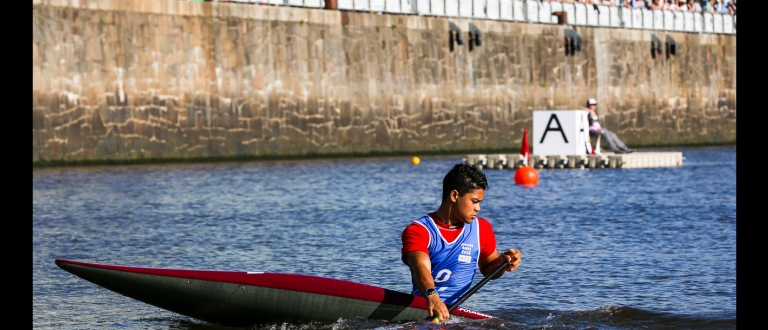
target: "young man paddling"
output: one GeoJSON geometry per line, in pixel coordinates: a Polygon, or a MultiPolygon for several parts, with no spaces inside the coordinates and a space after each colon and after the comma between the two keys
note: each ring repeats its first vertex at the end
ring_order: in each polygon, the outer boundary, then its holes
{"type": "MultiPolygon", "coordinates": [[[[447,320],[449,315],[447,306],[460,299],[471,287],[476,268],[485,276],[490,274],[506,260],[511,261],[504,271],[510,272],[515,270],[521,262],[521,252],[512,248],[500,254],[496,248],[496,239],[491,225],[485,218],[476,218],[488,184],[485,175],[473,165],[465,164],[456,164],[445,176],[443,180],[442,202],[437,210],[418,219],[405,228],[402,234],[402,260],[410,268],[413,286],[413,294],[427,297],[430,318],[438,317],[440,322],[447,320]]],[[[501,277],[505,272],[500,272],[493,279],[501,277]]]]}

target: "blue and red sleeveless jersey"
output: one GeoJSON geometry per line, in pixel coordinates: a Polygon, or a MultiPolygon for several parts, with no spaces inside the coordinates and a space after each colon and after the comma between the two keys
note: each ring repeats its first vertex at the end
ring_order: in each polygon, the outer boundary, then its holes
{"type": "MultiPolygon", "coordinates": [[[[448,243],[441,234],[439,229],[430,216],[426,215],[414,222],[425,227],[429,234],[430,238],[428,246],[428,252],[431,262],[431,272],[437,290],[443,302],[449,305],[459,299],[470,289],[477,267],[480,253],[479,226],[477,219],[463,226],[462,231],[453,242],[448,243]]],[[[413,294],[422,295],[413,283],[413,294]]]]}

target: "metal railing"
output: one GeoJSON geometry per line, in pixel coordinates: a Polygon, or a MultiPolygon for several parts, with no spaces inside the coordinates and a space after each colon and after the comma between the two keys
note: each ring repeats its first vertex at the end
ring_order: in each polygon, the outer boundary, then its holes
{"type": "MultiPolygon", "coordinates": [[[[557,24],[557,19],[552,13],[560,11],[566,12],[568,24],[574,26],[599,26],[621,28],[699,33],[736,34],[736,15],[657,10],[576,3],[549,2],[545,1],[495,0],[337,0],[338,9],[342,10],[445,17],[472,18],[547,24],[557,24]]],[[[229,2],[295,6],[300,7],[325,8],[325,0],[230,0],[229,2]]]]}

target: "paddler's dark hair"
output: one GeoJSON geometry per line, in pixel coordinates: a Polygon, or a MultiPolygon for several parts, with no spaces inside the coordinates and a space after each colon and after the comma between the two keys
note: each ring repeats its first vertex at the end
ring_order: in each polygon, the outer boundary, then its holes
{"type": "Polygon", "coordinates": [[[444,200],[448,198],[452,190],[457,190],[460,196],[462,196],[469,192],[479,189],[488,190],[488,184],[485,174],[474,165],[461,163],[459,164],[455,164],[451,170],[446,174],[443,180],[443,186],[442,199],[444,200]]]}

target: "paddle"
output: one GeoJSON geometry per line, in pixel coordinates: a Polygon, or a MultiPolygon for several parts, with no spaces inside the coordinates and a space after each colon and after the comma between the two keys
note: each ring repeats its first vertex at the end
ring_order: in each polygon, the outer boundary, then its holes
{"type": "MultiPolygon", "coordinates": [[[[449,314],[473,294],[500,272],[507,266],[509,265],[509,261],[504,258],[505,261],[500,265],[492,273],[485,277],[479,282],[471,288],[459,299],[449,306],[448,311],[449,314]]],[[[439,323],[439,319],[437,316],[432,319],[432,323],[439,323]]],[[[430,320],[429,316],[426,320],[430,320]]]]}

